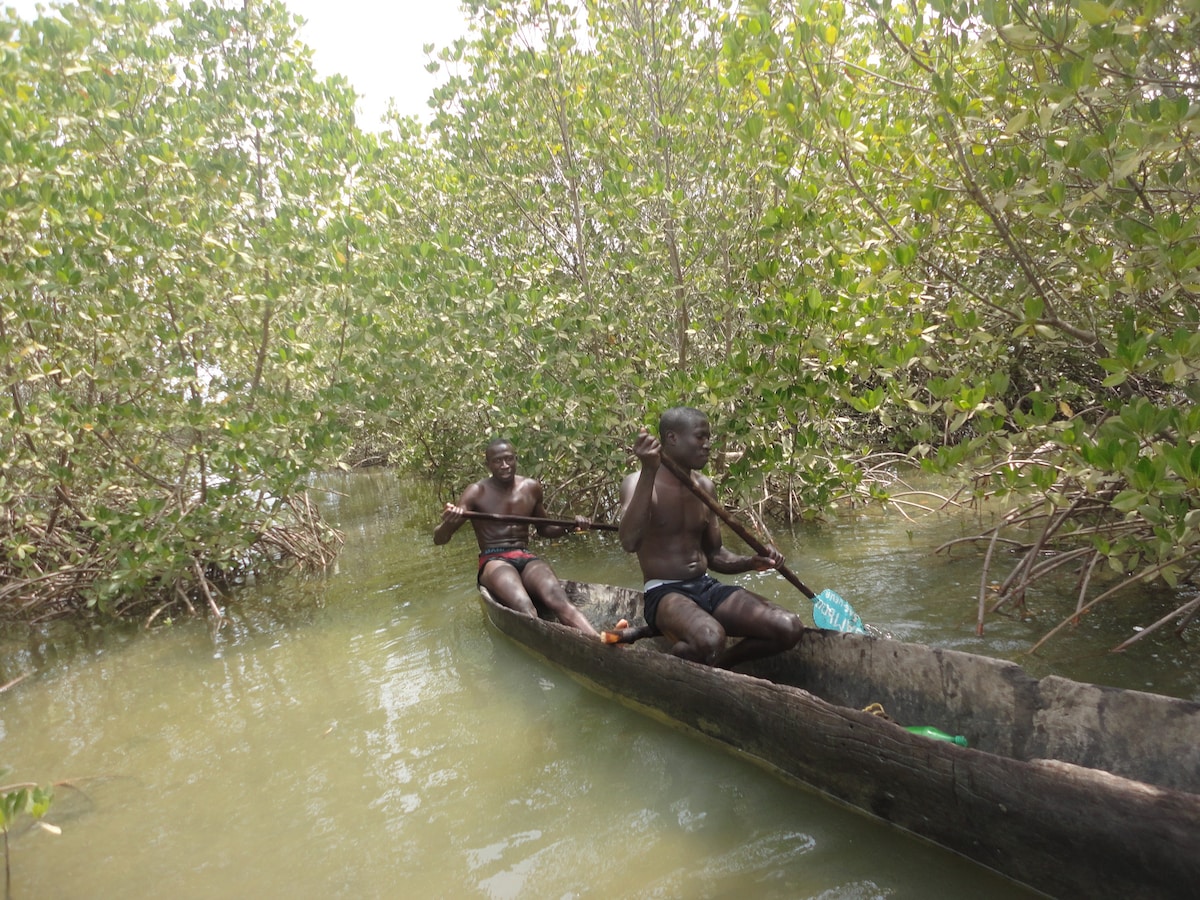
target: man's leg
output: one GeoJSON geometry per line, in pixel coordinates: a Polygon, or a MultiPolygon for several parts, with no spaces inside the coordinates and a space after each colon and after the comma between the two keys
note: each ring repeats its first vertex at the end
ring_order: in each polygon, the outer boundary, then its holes
{"type": "Polygon", "coordinates": [[[526,590],[520,572],[511,564],[502,560],[489,560],[484,566],[479,581],[499,603],[524,615],[536,616],[537,612],[533,601],[526,590]]]}
{"type": "Polygon", "coordinates": [[[562,623],[590,635],[598,635],[595,629],[584,615],[570,601],[559,580],[548,563],[539,559],[528,563],[521,573],[525,587],[536,602],[539,602],[562,623]]]}
{"type": "Polygon", "coordinates": [[[792,648],[799,642],[805,627],[799,616],[780,607],[751,592],[742,589],[728,597],[718,605],[713,614],[730,636],[737,636],[743,638],[719,655],[713,665],[730,668],[739,663],[785,651],[792,648]]]}
{"type": "Polygon", "coordinates": [[[673,644],[668,651],[681,658],[713,666],[726,648],[726,630],[719,621],[700,607],[691,598],[679,593],[668,593],[661,599],[656,614],[656,626],[673,644]]]}

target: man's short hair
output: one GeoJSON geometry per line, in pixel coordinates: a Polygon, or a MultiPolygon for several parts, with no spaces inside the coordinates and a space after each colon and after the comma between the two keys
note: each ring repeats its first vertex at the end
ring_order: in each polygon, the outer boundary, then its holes
{"type": "Polygon", "coordinates": [[[507,446],[514,447],[511,440],[503,437],[493,438],[485,447],[485,457],[489,455],[497,448],[501,446],[507,446]]]}
{"type": "Polygon", "coordinates": [[[665,411],[660,415],[659,426],[659,438],[664,438],[668,432],[679,433],[688,428],[693,427],[708,420],[706,414],[694,408],[682,406],[676,406],[665,411]]]}

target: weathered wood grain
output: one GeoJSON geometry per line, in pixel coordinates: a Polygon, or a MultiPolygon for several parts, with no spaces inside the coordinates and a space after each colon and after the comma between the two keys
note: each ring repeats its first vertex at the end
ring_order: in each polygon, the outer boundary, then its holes
{"type": "MultiPolygon", "coordinates": [[[[688,729],[848,805],[936,843],[1050,895],[1068,898],[1200,898],[1200,704],[1144,693],[1076,683],[1060,678],[1034,679],[1013,663],[914,644],[809,630],[797,648],[734,673],[683,661],[664,653],[662,640],[644,640],[635,645],[606,645],[560,625],[517,615],[483,596],[484,608],[494,627],[593,688],[688,729]],[[929,724],[969,738],[968,749],[912,735],[899,726],[929,724]],[[879,703],[894,722],[863,710],[879,703]]],[[[598,627],[610,627],[621,617],[640,622],[640,593],[622,588],[566,582],[570,595],[598,627]]]]}

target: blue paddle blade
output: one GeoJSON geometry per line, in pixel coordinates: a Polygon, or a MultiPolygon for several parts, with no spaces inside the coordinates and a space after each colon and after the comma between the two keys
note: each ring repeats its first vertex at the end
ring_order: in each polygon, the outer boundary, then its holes
{"type": "Polygon", "coordinates": [[[847,601],[831,590],[825,589],[812,599],[814,624],[819,628],[847,633],[866,634],[867,631],[862,621],[847,601]]]}

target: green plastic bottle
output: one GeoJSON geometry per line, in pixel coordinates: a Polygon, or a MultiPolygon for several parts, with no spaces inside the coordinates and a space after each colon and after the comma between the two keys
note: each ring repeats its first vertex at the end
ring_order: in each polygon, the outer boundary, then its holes
{"type": "Polygon", "coordinates": [[[933,726],[912,726],[905,729],[911,733],[932,739],[950,742],[963,747],[968,746],[968,741],[963,735],[951,735],[933,726]]]}

